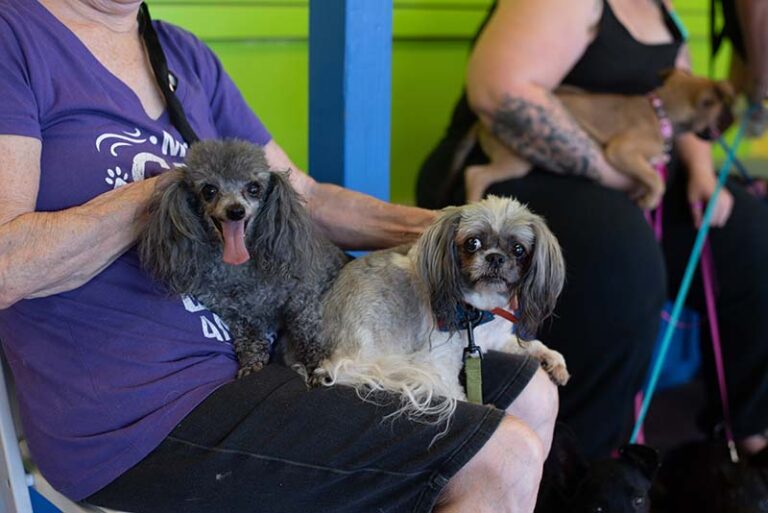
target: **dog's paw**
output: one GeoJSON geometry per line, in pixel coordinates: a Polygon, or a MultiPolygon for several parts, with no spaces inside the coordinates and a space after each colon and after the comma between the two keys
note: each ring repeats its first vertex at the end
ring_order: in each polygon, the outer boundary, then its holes
{"type": "Polygon", "coordinates": [[[645,190],[642,195],[638,198],[638,205],[645,210],[652,210],[658,207],[662,200],[665,190],[665,184],[658,175],[655,175],[651,183],[643,184],[645,190]]]}
{"type": "Polygon", "coordinates": [[[333,379],[327,370],[321,367],[318,367],[313,371],[312,375],[308,377],[307,382],[310,387],[330,386],[334,384],[334,380],[333,379]]]}
{"type": "Polygon", "coordinates": [[[567,369],[565,360],[562,354],[554,350],[546,349],[537,355],[541,362],[542,368],[547,372],[554,383],[560,386],[566,385],[570,378],[570,375],[567,369]]]}
{"type": "Polygon", "coordinates": [[[243,378],[260,370],[264,367],[264,363],[260,362],[252,362],[248,364],[241,366],[237,374],[237,379],[243,378]]]}

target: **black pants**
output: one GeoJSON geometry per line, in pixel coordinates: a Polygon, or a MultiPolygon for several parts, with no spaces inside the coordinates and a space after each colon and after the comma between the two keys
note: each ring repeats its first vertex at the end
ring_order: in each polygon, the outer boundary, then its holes
{"type": "Polygon", "coordinates": [[[489,352],[483,360],[483,394],[492,407],[460,402],[447,432],[442,437],[434,438],[446,426],[416,422],[403,417],[383,420],[399,406],[399,399],[381,393],[374,403],[362,401],[351,388],[342,386],[309,390],[297,373],[273,363],[257,373],[222,386],[183,420],[155,451],[110,484],[85,500],[89,503],[136,513],[374,513],[428,513],[448,480],[471,459],[492,435],[504,415],[503,410],[513,402],[540,366],[538,361],[527,356],[489,352]]]}
{"type": "MultiPolygon", "coordinates": [[[[573,378],[561,391],[561,419],[573,427],[589,455],[605,456],[625,438],[632,419],[633,397],[643,383],[658,330],[660,310],[666,297],[675,298],[695,235],[686,200],[684,176],[678,172],[665,196],[663,254],[640,209],[622,193],[607,189],[587,180],[534,171],[525,178],[497,184],[486,191],[490,194],[515,196],[545,218],[563,247],[567,270],[567,282],[552,321],[545,325],[539,338],[564,354],[573,378]]],[[[768,429],[768,208],[735,184],[728,184],[736,202],[728,226],[710,231],[719,284],[718,311],[736,434],[742,437],[768,429]]],[[[714,422],[720,409],[710,360],[705,362],[705,377],[710,387],[708,418],[714,422]]],[[[703,294],[698,273],[689,297],[689,305],[703,312],[703,294]]],[[[706,345],[702,354],[709,356],[712,350],[706,345]]]]}

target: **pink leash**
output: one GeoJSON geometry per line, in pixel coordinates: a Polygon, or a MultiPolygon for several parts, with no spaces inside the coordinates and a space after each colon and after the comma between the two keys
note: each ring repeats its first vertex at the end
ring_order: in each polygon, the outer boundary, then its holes
{"type": "MultiPolygon", "coordinates": [[[[657,208],[653,211],[647,210],[645,212],[646,219],[653,229],[657,242],[661,243],[663,234],[663,202],[660,202],[657,208]]],[[[668,177],[668,173],[666,165],[666,160],[662,159],[655,163],[655,167],[660,176],[662,181],[666,182],[668,177]]],[[[634,402],[635,417],[638,419],[643,402],[644,396],[642,390],[635,395],[634,402]]],[[[642,425],[637,436],[637,441],[640,445],[645,443],[644,430],[642,425]]]]}
{"type": "Polygon", "coordinates": [[[725,435],[732,462],[737,464],[739,457],[733,433],[727,389],[719,327],[717,317],[715,294],[715,273],[714,262],[710,243],[708,238],[704,246],[701,258],[701,268],[707,312],[712,342],[713,352],[722,406],[725,435]]]}
{"type": "MultiPolygon", "coordinates": [[[[739,457],[732,426],[722,351],[722,347],[716,307],[716,297],[715,269],[711,245],[708,237],[705,242],[701,257],[701,267],[703,286],[714,359],[722,407],[725,434],[731,460],[734,464],[739,461],[739,457]]],[[[646,218],[652,226],[657,239],[660,243],[662,239],[662,204],[653,212],[646,212],[646,218]]],[[[635,397],[634,403],[636,419],[639,416],[643,401],[643,392],[639,391],[635,397]]],[[[666,182],[667,172],[665,164],[661,164],[656,167],[662,177],[666,182]]],[[[644,431],[642,425],[637,436],[637,442],[641,444],[645,443],[644,431]]]]}

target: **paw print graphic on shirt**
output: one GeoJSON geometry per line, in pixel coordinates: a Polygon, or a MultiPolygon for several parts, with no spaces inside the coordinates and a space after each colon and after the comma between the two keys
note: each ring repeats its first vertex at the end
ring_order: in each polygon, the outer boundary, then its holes
{"type": "Polygon", "coordinates": [[[108,175],[105,179],[106,183],[110,185],[115,189],[127,184],[128,174],[127,172],[123,172],[119,166],[115,166],[115,169],[107,169],[107,175],[108,175]]]}

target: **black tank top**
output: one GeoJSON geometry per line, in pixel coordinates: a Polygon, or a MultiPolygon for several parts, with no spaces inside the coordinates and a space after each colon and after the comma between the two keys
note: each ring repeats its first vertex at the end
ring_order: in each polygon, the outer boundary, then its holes
{"type": "Polygon", "coordinates": [[[564,79],[563,83],[579,87],[591,92],[614,93],[633,95],[645,94],[661,84],[661,72],[674,66],[683,38],[679,28],[664,5],[659,2],[668,29],[673,36],[673,42],[658,44],[647,44],[637,41],[616,16],[609,3],[605,0],[596,36],[579,60],[564,79]]]}
{"type": "MultiPolygon", "coordinates": [[[[579,60],[563,80],[563,84],[572,85],[591,92],[605,92],[623,94],[645,94],[661,84],[661,72],[674,66],[683,38],[679,28],[661,0],[657,0],[664,17],[665,22],[673,37],[673,42],[658,44],[647,44],[637,41],[615,15],[608,2],[604,0],[595,38],[589,45],[579,60]]],[[[477,115],[470,109],[465,92],[455,107],[449,127],[444,137],[422,166],[417,185],[417,204],[430,208],[437,208],[462,200],[459,191],[450,191],[464,181],[458,179],[450,180],[448,175],[452,165],[456,148],[472,125],[477,121],[477,115]]],[[[469,155],[472,164],[486,159],[475,150],[469,155]]],[[[495,9],[495,2],[478,32],[482,31],[495,9]]]]}

